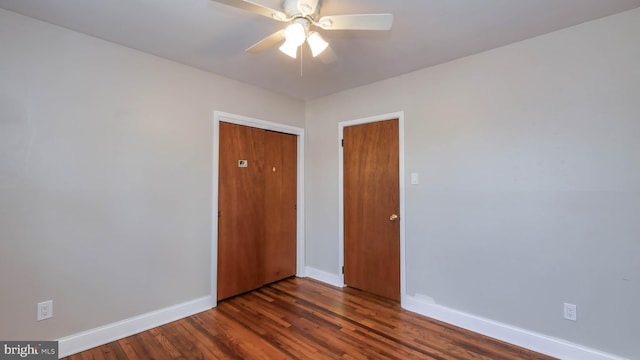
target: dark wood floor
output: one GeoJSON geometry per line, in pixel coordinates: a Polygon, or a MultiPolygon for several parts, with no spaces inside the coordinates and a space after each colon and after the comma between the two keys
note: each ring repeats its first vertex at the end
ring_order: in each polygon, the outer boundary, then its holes
{"type": "Polygon", "coordinates": [[[68,357],[66,360],[108,359],[405,359],[553,359],[546,356],[535,353],[403,310],[397,303],[350,288],[340,289],[307,279],[291,278],[249,293],[220,302],[217,308],[68,357]]]}

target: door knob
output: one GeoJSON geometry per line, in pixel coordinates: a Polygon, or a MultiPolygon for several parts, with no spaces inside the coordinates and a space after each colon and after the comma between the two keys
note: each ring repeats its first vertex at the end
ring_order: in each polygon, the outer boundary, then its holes
{"type": "Polygon", "coordinates": [[[393,214],[389,217],[389,221],[394,221],[398,219],[398,215],[397,214],[393,214]]]}

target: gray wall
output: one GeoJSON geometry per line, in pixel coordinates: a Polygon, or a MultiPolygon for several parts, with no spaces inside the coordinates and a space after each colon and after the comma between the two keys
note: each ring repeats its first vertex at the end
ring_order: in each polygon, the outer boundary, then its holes
{"type": "Polygon", "coordinates": [[[640,308],[640,185],[640,10],[635,10],[459,60],[308,102],[306,110],[306,164],[306,192],[307,266],[338,274],[338,122],[405,110],[406,180],[412,172],[420,173],[420,185],[406,184],[406,256],[407,294],[431,296],[440,305],[629,358],[640,358],[640,308]],[[570,302],[578,305],[578,322],[562,320],[562,302],[570,302]]]}
{"type": "Polygon", "coordinates": [[[637,140],[640,134],[640,9],[353,90],[305,103],[0,10],[0,325],[0,339],[57,338],[204,296],[210,292],[212,110],[219,110],[306,128],[306,212],[307,266],[338,274],[338,122],[395,111],[405,110],[406,172],[420,172],[421,184],[407,187],[407,291],[432,297],[438,304],[631,358],[640,358],[640,312],[634,305],[640,302],[640,147],[637,140]],[[35,303],[53,298],[55,318],[40,323],[35,320],[35,303]],[[564,301],[578,304],[577,323],[561,320],[561,306],[564,301]]]}
{"type": "Polygon", "coordinates": [[[214,109],[300,127],[304,125],[304,103],[113,44],[0,10],[0,287],[0,339],[54,339],[208,295],[211,287],[212,122],[214,109]],[[36,302],[54,300],[54,318],[36,322],[36,302]]]}

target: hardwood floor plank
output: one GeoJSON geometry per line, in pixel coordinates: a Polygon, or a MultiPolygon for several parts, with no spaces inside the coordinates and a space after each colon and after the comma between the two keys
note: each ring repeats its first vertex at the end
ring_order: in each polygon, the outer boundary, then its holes
{"type": "Polygon", "coordinates": [[[438,359],[499,360],[503,359],[548,360],[552,358],[404,310],[397,302],[350,288],[337,288],[309,279],[290,278],[220,302],[216,308],[160,327],[67,357],[66,360],[194,359],[438,359]]]}
{"type": "Polygon", "coordinates": [[[298,336],[298,329],[292,325],[290,321],[285,318],[288,314],[286,309],[279,308],[280,316],[276,316],[276,308],[272,309],[261,306],[254,301],[243,301],[239,303],[241,305],[240,312],[236,321],[241,322],[244,326],[253,327],[254,331],[275,346],[281,349],[294,358],[301,358],[306,354],[317,353],[318,349],[314,347],[305,339],[298,336]],[[266,315],[261,322],[255,323],[254,316],[260,317],[262,313],[266,315]]]}
{"type": "MultiPolygon", "coordinates": [[[[378,303],[377,299],[373,298],[368,301],[350,301],[346,298],[342,304],[336,304],[331,297],[326,297],[322,293],[322,297],[306,298],[310,301],[304,300],[298,300],[298,304],[316,307],[318,311],[322,312],[334,305],[338,307],[328,312],[341,324],[352,324],[358,328],[365,327],[369,338],[375,338],[376,341],[388,340],[410,349],[424,356],[430,356],[436,358],[442,355],[436,349],[430,348],[421,348],[412,342],[417,334],[409,334],[405,333],[402,328],[399,328],[393,324],[384,321],[381,319],[390,319],[385,316],[398,311],[391,308],[387,312],[379,313],[381,308],[387,307],[388,303],[378,303]],[[377,313],[366,309],[370,306],[377,307],[377,313]],[[323,303],[323,301],[329,301],[330,303],[323,303]],[[341,314],[337,318],[336,314],[341,314]]],[[[467,358],[478,358],[472,356],[467,358]]]]}

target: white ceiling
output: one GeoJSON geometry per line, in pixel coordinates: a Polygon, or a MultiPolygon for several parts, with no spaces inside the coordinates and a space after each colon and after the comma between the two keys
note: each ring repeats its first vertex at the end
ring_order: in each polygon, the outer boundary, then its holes
{"type": "MultiPolygon", "coordinates": [[[[9,10],[227,77],[302,99],[314,98],[420,69],[634,8],[640,7],[640,0],[354,0],[324,0],[321,15],[364,13],[392,13],[394,17],[393,29],[388,32],[366,31],[320,31],[337,56],[337,60],[329,65],[313,59],[307,49],[301,60],[291,59],[279,52],[276,47],[257,55],[244,53],[244,49],[286,25],[271,19],[207,0],[0,0],[0,7],[9,10]]],[[[251,0],[266,6],[281,10],[282,0],[251,0]]]]}

